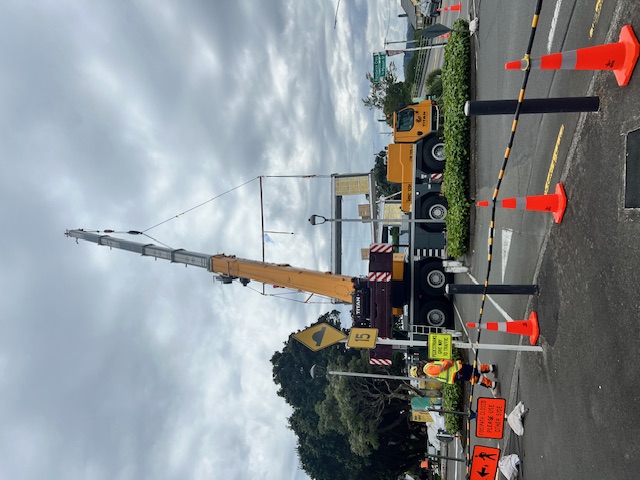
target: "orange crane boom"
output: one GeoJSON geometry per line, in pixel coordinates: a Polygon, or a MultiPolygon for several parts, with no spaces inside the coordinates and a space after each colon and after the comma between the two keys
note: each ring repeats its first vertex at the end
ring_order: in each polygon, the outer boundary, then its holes
{"type": "Polygon", "coordinates": [[[293,267],[287,264],[278,264],[244,259],[231,255],[217,254],[213,255],[189,251],[182,249],[172,249],[151,244],[145,244],[94,233],[78,229],[65,231],[67,236],[114,248],[128,251],[155,258],[165,259],[171,262],[200,267],[229,280],[237,278],[244,284],[249,280],[293,289],[320,295],[338,300],[347,303],[352,303],[354,289],[354,277],[293,267]]]}

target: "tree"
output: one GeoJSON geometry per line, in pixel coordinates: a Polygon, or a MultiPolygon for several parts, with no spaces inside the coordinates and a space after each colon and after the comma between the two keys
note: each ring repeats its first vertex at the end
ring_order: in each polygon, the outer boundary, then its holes
{"type": "Polygon", "coordinates": [[[388,197],[401,190],[400,184],[389,182],[387,179],[387,168],[386,164],[387,154],[386,150],[382,150],[376,154],[373,172],[377,187],[377,193],[378,197],[383,196],[388,197]]]}
{"type": "MultiPolygon", "coordinates": [[[[421,394],[419,390],[404,382],[397,380],[376,379],[365,377],[331,376],[325,391],[326,395],[324,403],[334,403],[338,406],[337,413],[341,424],[345,426],[352,451],[361,456],[369,456],[385,444],[389,445],[391,440],[402,443],[408,452],[417,448],[421,452],[425,443],[420,443],[410,446],[410,439],[403,433],[399,436],[395,430],[405,431],[413,429],[410,419],[410,402],[412,397],[421,394]]],[[[367,355],[364,353],[358,357],[352,358],[347,365],[329,364],[330,368],[349,371],[370,372],[374,369],[368,362],[367,355]]],[[[331,407],[325,410],[332,411],[331,407]]]]}
{"type": "Polygon", "coordinates": [[[386,85],[386,81],[375,82],[372,73],[367,72],[365,76],[370,83],[370,92],[368,96],[362,100],[365,106],[371,109],[377,108],[382,110],[384,100],[386,85]]]}
{"type": "Polygon", "coordinates": [[[410,90],[410,84],[398,81],[396,73],[396,68],[394,63],[391,61],[387,68],[387,73],[385,77],[381,78],[379,82],[375,82],[372,74],[367,71],[366,76],[370,83],[370,92],[368,97],[362,99],[364,105],[371,109],[376,108],[382,110],[386,117],[388,125],[392,123],[392,113],[396,110],[405,106],[411,101],[410,90]]]}
{"type": "Polygon", "coordinates": [[[388,119],[391,119],[393,112],[408,105],[411,101],[410,88],[409,84],[402,82],[395,82],[388,87],[385,93],[385,96],[383,104],[383,112],[388,119]]]}
{"type": "MultiPolygon", "coordinates": [[[[297,450],[302,468],[312,477],[318,480],[338,478],[353,480],[364,478],[375,480],[392,480],[417,462],[426,445],[426,432],[421,432],[421,426],[410,421],[410,398],[417,393],[411,386],[398,381],[377,380],[329,375],[328,377],[310,378],[309,371],[312,365],[334,370],[370,372],[380,368],[369,365],[366,352],[345,348],[341,343],[314,353],[291,336],[283,349],[272,356],[274,382],[279,386],[278,392],[294,409],[288,424],[297,437],[297,450]]],[[[340,328],[339,313],[334,311],[321,316],[318,320],[340,328]]],[[[398,375],[401,368],[399,363],[388,370],[398,375]]]]}

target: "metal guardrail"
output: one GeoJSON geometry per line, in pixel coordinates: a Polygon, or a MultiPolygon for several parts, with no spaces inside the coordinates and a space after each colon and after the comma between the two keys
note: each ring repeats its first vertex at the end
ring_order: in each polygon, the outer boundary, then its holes
{"type": "MultiPolygon", "coordinates": [[[[417,97],[422,96],[422,91],[426,74],[425,69],[425,65],[429,54],[429,50],[419,50],[414,53],[417,57],[416,68],[413,86],[411,92],[411,97],[417,97]]],[[[430,45],[430,40],[426,38],[423,38],[413,44],[416,47],[421,47],[430,45]]]]}

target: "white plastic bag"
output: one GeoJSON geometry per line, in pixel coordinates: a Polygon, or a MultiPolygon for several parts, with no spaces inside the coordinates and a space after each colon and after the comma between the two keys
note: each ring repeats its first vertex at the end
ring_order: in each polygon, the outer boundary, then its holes
{"type": "Polygon", "coordinates": [[[526,411],[525,407],[523,402],[519,402],[511,413],[508,415],[507,420],[509,424],[512,429],[518,436],[522,436],[524,432],[524,426],[522,421],[522,417],[526,411]]]}
{"type": "Polygon", "coordinates": [[[503,457],[500,459],[498,464],[500,472],[509,480],[515,480],[518,475],[518,465],[520,464],[520,460],[517,454],[512,454],[503,457]]]}

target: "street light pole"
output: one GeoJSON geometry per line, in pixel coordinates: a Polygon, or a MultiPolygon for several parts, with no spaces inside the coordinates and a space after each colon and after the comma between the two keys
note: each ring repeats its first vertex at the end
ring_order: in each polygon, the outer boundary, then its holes
{"type": "Polygon", "coordinates": [[[406,40],[392,41],[386,41],[385,40],[384,45],[394,44],[407,43],[414,43],[420,41],[418,40],[413,39],[415,40],[404,39],[406,40]]]}
{"type": "Polygon", "coordinates": [[[377,218],[367,219],[363,218],[355,219],[342,219],[344,218],[335,219],[327,218],[323,216],[314,214],[308,219],[311,225],[320,225],[328,222],[343,223],[347,222],[364,223],[381,223],[396,224],[409,223],[432,224],[440,224],[445,223],[441,220],[427,219],[415,219],[411,218],[405,219],[393,219],[377,218]]]}
{"type": "Polygon", "coordinates": [[[310,374],[312,378],[315,378],[318,374],[315,369],[324,369],[326,375],[332,375],[357,377],[368,378],[380,379],[393,380],[405,380],[412,381],[419,380],[415,377],[375,374],[363,373],[357,372],[335,371],[329,371],[324,368],[317,365],[313,365],[310,370],[310,374]]]}

